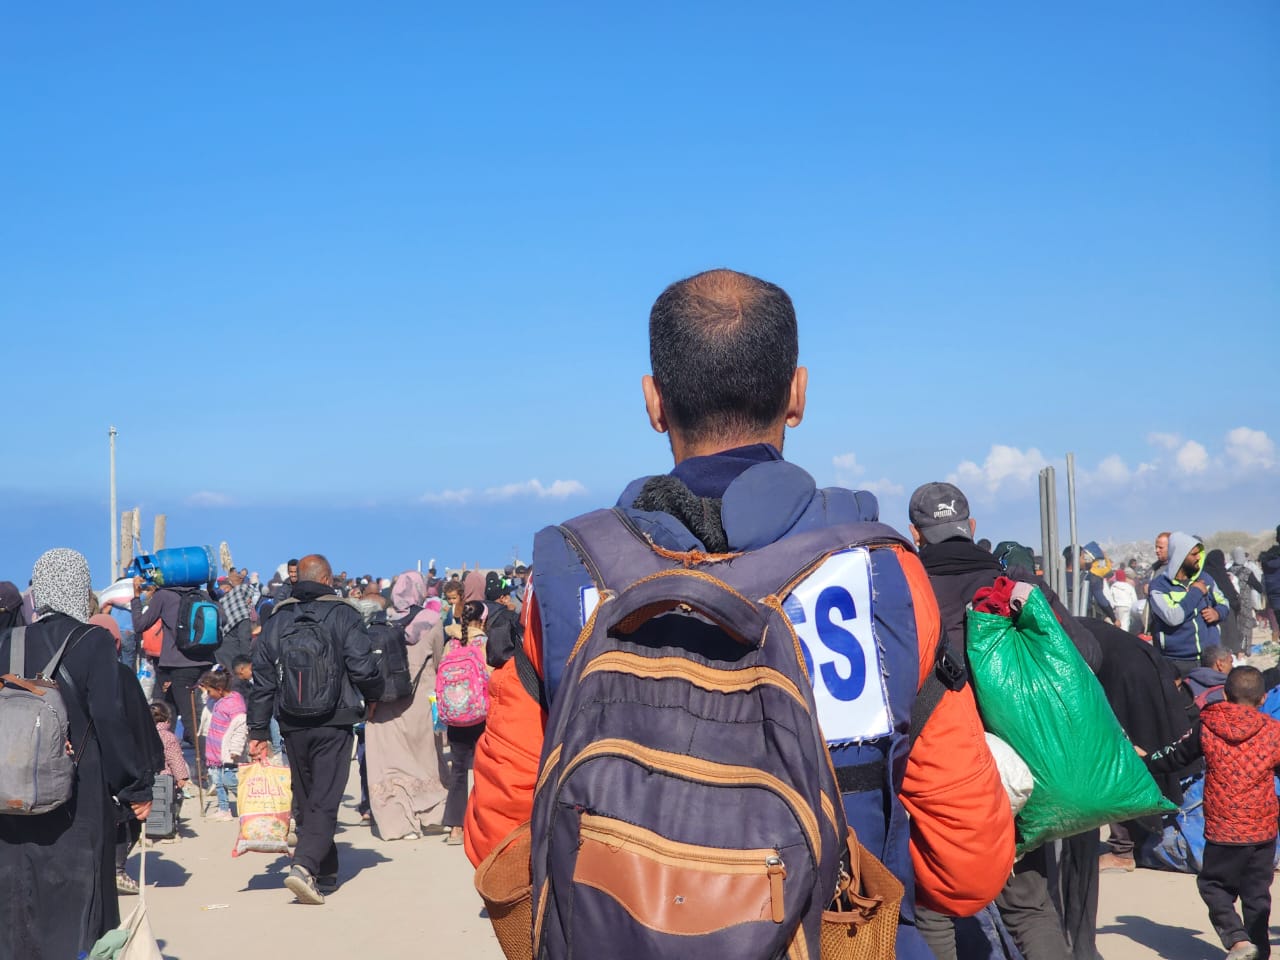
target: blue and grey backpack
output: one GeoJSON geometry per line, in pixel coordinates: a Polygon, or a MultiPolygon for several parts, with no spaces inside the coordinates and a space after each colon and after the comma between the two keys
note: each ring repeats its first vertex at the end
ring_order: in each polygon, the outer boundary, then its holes
{"type": "Polygon", "coordinates": [[[221,642],[220,609],[203,589],[196,587],[169,587],[180,598],[175,633],[175,649],[192,659],[211,658],[221,642]]]}

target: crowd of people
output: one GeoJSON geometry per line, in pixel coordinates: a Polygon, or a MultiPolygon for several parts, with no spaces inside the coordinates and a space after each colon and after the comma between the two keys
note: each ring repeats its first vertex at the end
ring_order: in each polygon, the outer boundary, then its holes
{"type": "Polygon", "coordinates": [[[0,659],[26,685],[48,661],[66,706],[67,744],[76,765],[74,793],[53,812],[0,817],[0,957],[75,957],[120,921],[118,897],[138,891],[124,864],[151,811],[155,776],[166,773],[188,799],[210,789],[213,822],[236,818],[237,777],[243,763],[287,763],[292,779],[292,865],[283,883],[301,903],[322,905],[340,886],[335,827],[353,756],[359,761],[360,812],[383,842],[441,836],[481,867],[512,855],[528,873],[530,929],[539,957],[570,957],[575,936],[617,956],[804,956],[834,914],[852,927],[889,920],[894,953],[909,960],[966,957],[965,919],[986,914],[1028,960],[1094,960],[1099,871],[1135,869],[1135,850],[1161,828],[1144,819],[1111,823],[1106,853],[1096,827],[1020,852],[1016,813],[968,678],[966,620],[975,595],[1008,579],[1038,588],[1162,791],[1176,805],[1189,778],[1203,774],[1206,848],[1198,885],[1230,960],[1268,956],[1269,891],[1279,811],[1270,773],[1280,762],[1280,724],[1258,709],[1280,677],[1246,662],[1280,604],[1280,541],[1254,561],[1240,548],[1227,556],[1181,530],[1159,533],[1150,565],[1137,556],[1111,560],[1095,542],[1065,551],[1068,589],[1060,598],[1044,580],[1044,559],[1019,542],[980,540],[965,492],[949,482],[924,483],[911,495],[906,536],[882,524],[876,498],[864,491],[823,488],[782,456],[784,435],[804,418],[807,383],[791,301],[778,286],[723,269],[672,284],[649,317],[652,372],[643,382],[649,424],[670,437],[675,469],[631,483],[614,506],[539,532],[531,565],[437,577],[436,571],[350,577],[318,552],[291,559],[266,582],[242,568],[204,585],[166,586],[135,578],[130,601],[99,610],[83,555],[55,548],[37,559],[26,590],[0,583],[0,659]],[[687,873],[689,850],[764,850],[757,888],[741,855],[733,861],[735,901],[686,917],[662,898],[697,899],[712,865],[687,873]],[[813,805],[812,823],[786,844],[762,832],[779,795],[813,805]],[[883,866],[897,894],[852,888],[849,859],[858,849],[883,866]],[[216,618],[218,643],[192,640],[195,609],[216,618]],[[776,718],[781,702],[812,716],[812,732],[776,718]],[[794,643],[772,644],[771,618],[780,618],[794,643]],[[10,663],[16,635],[26,656],[10,663]]]}

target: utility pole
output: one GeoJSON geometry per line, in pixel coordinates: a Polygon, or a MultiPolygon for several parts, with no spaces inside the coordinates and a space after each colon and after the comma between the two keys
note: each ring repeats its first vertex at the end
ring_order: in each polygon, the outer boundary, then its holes
{"type": "Polygon", "coordinates": [[[1087,610],[1087,606],[1081,594],[1080,547],[1078,542],[1075,473],[1075,459],[1073,453],[1067,453],[1066,457],[1068,486],[1068,501],[1072,559],[1072,577],[1070,587],[1072,601],[1070,613],[1078,617],[1083,617],[1087,610]]]}
{"type": "Polygon", "coordinates": [[[112,583],[120,576],[119,559],[119,539],[117,531],[117,496],[116,473],[116,444],[117,430],[112,424],[109,429],[110,463],[110,515],[111,537],[111,569],[112,583]]]}

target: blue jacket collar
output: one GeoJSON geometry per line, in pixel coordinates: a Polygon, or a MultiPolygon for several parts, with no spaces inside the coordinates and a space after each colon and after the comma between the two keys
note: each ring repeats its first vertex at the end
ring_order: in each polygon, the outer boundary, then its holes
{"type": "MultiPolygon", "coordinates": [[[[671,472],[700,496],[719,497],[722,501],[722,521],[731,549],[741,551],[758,549],[780,539],[791,530],[813,502],[817,491],[813,478],[801,468],[784,460],[775,448],[762,444],[684,461],[671,472]]],[[[649,477],[644,477],[630,483],[617,503],[654,542],[666,549],[681,551],[705,550],[705,546],[677,520],[668,514],[635,510],[632,506],[649,477]]]]}

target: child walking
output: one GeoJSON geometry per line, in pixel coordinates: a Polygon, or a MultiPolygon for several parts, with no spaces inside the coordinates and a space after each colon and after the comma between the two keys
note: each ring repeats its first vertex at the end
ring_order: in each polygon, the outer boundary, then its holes
{"type": "Polygon", "coordinates": [[[151,714],[164,749],[165,766],[161,773],[166,773],[174,777],[176,791],[180,792],[188,785],[190,778],[190,771],[177,738],[172,729],[172,711],[166,703],[156,701],[150,704],[151,714]]]}
{"type": "Polygon", "coordinates": [[[437,670],[436,691],[439,716],[447,725],[450,760],[448,790],[443,816],[443,826],[450,828],[446,844],[460,846],[463,842],[463,825],[469,794],[469,775],[473,767],[476,743],[484,731],[489,704],[488,693],[489,670],[485,656],[486,636],[484,632],[485,604],[479,601],[468,601],[462,606],[456,638],[450,636],[437,670]]]}
{"type": "Polygon", "coordinates": [[[231,806],[234,802],[238,785],[238,765],[244,761],[247,744],[247,728],[246,705],[240,693],[232,690],[229,676],[225,670],[210,670],[201,676],[199,684],[209,700],[209,713],[205,737],[205,759],[216,791],[218,811],[210,820],[227,821],[234,819],[231,806]]]}
{"type": "Polygon", "coordinates": [[[1204,796],[1205,850],[1197,887],[1230,960],[1256,960],[1270,955],[1269,917],[1279,811],[1273,778],[1280,761],[1280,723],[1259,711],[1267,692],[1261,671],[1247,665],[1231,669],[1225,682],[1225,701],[1204,707],[1197,725],[1180,742],[1150,755],[1148,765],[1154,773],[1177,770],[1203,755],[1206,767],[1204,796]],[[1244,917],[1235,911],[1238,898],[1244,917]]]}

